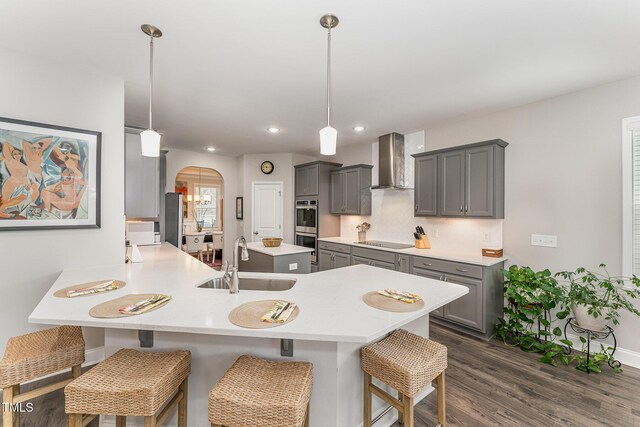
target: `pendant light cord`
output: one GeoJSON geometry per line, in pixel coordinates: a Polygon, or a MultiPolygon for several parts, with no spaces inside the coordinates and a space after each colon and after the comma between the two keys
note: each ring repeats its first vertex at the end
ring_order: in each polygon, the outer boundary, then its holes
{"type": "Polygon", "coordinates": [[[150,37],[150,56],[149,79],[149,129],[153,129],[152,122],[152,111],[153,89],[153,40],[154,38],[152,34],[150,37]]]}
{"type": "Polygon", "coordinates": [[[328,30],[327,41],[327,95],[326,93],[327,99],[327,126],[330,126],[331,112],[331,29],[329,26],[328,30]]]}

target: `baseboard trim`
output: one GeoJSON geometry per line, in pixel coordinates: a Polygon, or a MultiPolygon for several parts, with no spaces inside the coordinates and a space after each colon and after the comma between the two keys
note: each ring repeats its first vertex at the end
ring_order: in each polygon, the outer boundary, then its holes
{"type": "MultiPolygon", "coordinates": [[[[84,367],[91,366],[97,364],[105,359],[105,350],[104,346],[85,350],[85,362],[81,365],[84,367]]],[[[27,384],[44,379],[57,376],[70,370],[63,370],[41,377],[34,379],[22,384],[27,384]]]]}

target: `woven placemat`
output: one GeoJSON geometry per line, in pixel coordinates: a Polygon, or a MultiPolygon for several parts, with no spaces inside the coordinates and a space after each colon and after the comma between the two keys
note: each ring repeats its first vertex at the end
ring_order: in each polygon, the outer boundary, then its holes
{"type": "Polygon", "coordinates": [[[151,297],[157,294],[130,294],[100,304],[90,309],[89,313],[91,317],[100,318],[116,318],[129,317],[154,311],[165,306],[170,300],[151,309],[143,313],[125,314],[119,312],[119,309],[151,297]]]}
{"type": "Polygon", "coordinates": [[[424,301],[422,300],[412,303],[407,303],[388,297],[381,295],[376,291],[367,293],[363,297],[363,301],[370,306],[384,311],[395,312],[413,312],[422,309],[425,305],[424,301]]]}
{"type": "Polygon", "coordinates": [[[102,280],[80,284],[78,284],[68,287],[59,290],[54,293],[54,297],[65,298],[75,298],[82,297],[99,295],[119,289],[125,286],[126,282],[118,280],[114,280],[114,284],[118,287],[110,291],[105,291],[97,293],[91,294],[82,295],[74,297],[68,297],[67,294],[68,291],[81,289],[101,284],[112,280],[114,279],[106,279],[102,280]]]}
{"type": "Polygon", "coordinates": [[[298,305],[289,317],[286,322],[277,323],[265,322],[261,321],[261,317],[271,309],[271,307],[279,300],[263,300],[245,303],[233,309],[228,316],[230,322],[237,326],[253,329],[260,329],[277,327],[291,322],[299,315],[300,311],[298,305]]]}

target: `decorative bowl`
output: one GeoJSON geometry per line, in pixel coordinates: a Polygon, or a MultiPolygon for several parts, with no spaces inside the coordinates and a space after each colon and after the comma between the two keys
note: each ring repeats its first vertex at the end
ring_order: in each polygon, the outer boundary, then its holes
{"type": "Polygon", "coordinates": [[[282,238],[264,238],[263,237],[262,242],[265,247],[279,247],[281,244],[283,240],[282,238]]]}

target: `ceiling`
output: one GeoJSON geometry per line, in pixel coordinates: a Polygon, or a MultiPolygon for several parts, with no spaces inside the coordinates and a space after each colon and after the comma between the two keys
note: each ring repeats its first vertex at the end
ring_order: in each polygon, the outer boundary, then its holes
{"type": "Polygon", "coordinates": [[[386,0],[305,0],[152,0],[1,0],[0,5],[0,46],[52,59],[68,65],[92,66],[125,80],[126,124],[147,127],[148,38],[138,29],[142,23],[153,23],[165,33],[156,44],[154,115],[154,127],[164,134],[163,146],[203,150],[214,145],[218,153],[230,155],[269,152],[318,152],[318,130],[325,125],[325,78],[326,32],[317,21],[327,12],[337,14],[341,24],[333,31],[333,126],[338,129],[338,151],[342,145],[375,140],[378,135],[394,131],[409,133],[437,121],[498,110],[640,74],[640,2],[636,0],[603,1],[589,0],[480,0],[386,0]],[[266,132],[269,125],[283,129],[278,135],[266,132]],[[359,124],[367,129],[358,135],[351,128],[359,124]]]}

